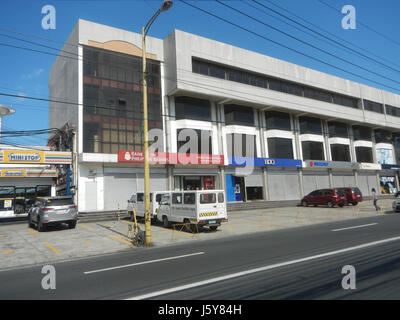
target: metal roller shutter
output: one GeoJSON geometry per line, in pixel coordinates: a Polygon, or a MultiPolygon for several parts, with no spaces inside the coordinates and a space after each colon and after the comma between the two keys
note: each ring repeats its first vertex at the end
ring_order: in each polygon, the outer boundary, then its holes
{"type": "Polygon", "coordinates": [[[328,172],[315,172],[303,171],[303,183],[304,191],[305,195],[306,195],[313,191],[313,190],[320,189],[330,188],[328,172]]]}
{"type": "Polygon", "coordinates": [[[353,187],[355,186],[355,182],[354,175],[352,172],[333,172],[333,186],[336,187],[353,187]]]}
{"type": "Polygon", "coordinates": [[[254,170],[253,174],[250,175],[245,177],[245,186],[248,187],[263,187],[263,178],[262,171],[260,170],[254,170]]]}
{"type": "Polygon", "coordinates": [[[282,171],[268,170],[268,188],[269,196],[270,200],[296,200],[300,198],[300,188],[298,178],[297,171],[282,171]]]}
{"type": "Polygon", "coordinates": [[[127,205],[127,201],[131,196],[131,195],[137,191],[137,183],[136,174],[116,174],[112,175],[104,175],[104,210],[117,210],[119,205],[119,210],[125,210],[127,205]]]}

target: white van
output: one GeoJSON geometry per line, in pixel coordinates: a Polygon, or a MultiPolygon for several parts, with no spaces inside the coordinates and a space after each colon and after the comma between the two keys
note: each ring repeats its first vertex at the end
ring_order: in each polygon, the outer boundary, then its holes
{"type": "MultiPolygon", "coordinates": [[[[127,211],[129,215],[133,218],[133,208],[135,211],[136,217],[144,217],[145,210],[144,197],[144,193],[142,192],[133,194],[131,198],[128,200],[127,211]]],[[[150,193],[150,209],[151,219],[155,220],[158,212],[160,203],[163,195],[171,192],[167,191],[158,191],[150,193]]]]}
{"type": "Polygon", "coordinates": [[[164,227],[169,227],[171,222],[190,223],[192,227],[196,224],[199,226],[205,226],[210,227],[211,230],[216,230],[220,226],[222,222],[227,222],[227,213],[225,197],[223,190],[197,190],[195,191],[174,191],[163,195],[157,216],[157,219],[162,222],[164,227]]]}

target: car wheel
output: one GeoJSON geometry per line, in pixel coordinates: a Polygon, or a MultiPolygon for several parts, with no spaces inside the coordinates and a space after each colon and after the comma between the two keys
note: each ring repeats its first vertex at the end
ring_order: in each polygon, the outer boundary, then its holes
{"type": "Polygon", "coordinates": [[[74,229],[76,226],[77,221],[76,223],[76,221],[72,221],[68,223],[69,229],[74,229]]]}
{"type": "Polygon", "coordinates": [[[327,204],[329,208],[333,208],[334,205],[333,204],[330,200],[327,204]]]}
{"type": "Polygon", "coordinates": [[[216,231],[218,227],[219,226],[210,226],[210,230],[212,231],[216,231]]]}
{"type": "Polygon", "coordinates": [[[303,200],[305,201],[302,201],[302,206],[304,207],[308,207],[308,205],[307,201],[303,200]]]}
{"type": "Polygon", "coordinates": [[[358,202],[353,202],[352,205],[354,206],[358,205],[358,202]]]}
{"type": "Polygon", "coordinates": [[[29,213],[28,218],[28,224],[30,228],[33,228],[34,225],[33,224],[31,215],[29,213]]]}
{"type": "Polygon", "coordinates": [[[170,226],[170,224],[167,217],[165,216],[163,216],[163,227],[165,228],[169,228],[170,226]]]}
{"type": "Polygon", "coordinates": [[[45,226],[46,228],[45,224],[42,223],[40,218],[38,218],[37,227],[37,231],[41,232],[45,231],[45,226]]]}
{"type": "Polygon", "coordinates": [[[346,204],[343,203],[339,204],[339,207],[344,207],[344,205],[346,204]]]}

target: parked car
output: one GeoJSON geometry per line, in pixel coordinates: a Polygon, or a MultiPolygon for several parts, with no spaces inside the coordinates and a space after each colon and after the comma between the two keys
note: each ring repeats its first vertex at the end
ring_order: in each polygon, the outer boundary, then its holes
{"type": "Polygon", "coordinates": [[[362,194],[359,188],[355,187],[342,187],[344,188],[339,188],[342,189],[344,191],[346,198],[347,204],[357,205],[360,201],[361,203],[363,199],[362,194]]]}
{"type": "Polygon", "coordinates": [[[342,208],[346,203],[346,198],[345,194],[343,190],[339,188],[334,188],[332,189],[321,189],[313,191],[309,194],[303,197],[301,201],[302,206],[306,207],[310,205],[318,206],[319,205],[326,205],[331,208],[337,205],[342,208]]]}
{"type": "Polygon", "coordinates": [[[75,228],[78,218],[78,212],[77,207],[74,203],[72,197],[46,197],[42,198],[37,198],[33,206],[29,209],[28,216],[29,226],[33,227],[35,223],[39,232],[44,231],[48,225],[58,224],[63,223],[67,223],[70,229],[75,228]]]}
{"type": "MultiPolygon", "coordinates": [[[[134,193],[128,201],[127,208],[127,212],[133,220],[133,208],[135,211],[136,217],[144,218],[145,207],[144,200],[144,192],[134,193]]],[[[162,196],[165,194],[170,193],[169,191],[158,191],[150,193],[150,209],[151,219],[155,221],[156,220],[162,196]]]]}
{"type": "Polygon", "coordinates": [[[393,200],[392,207],[394,212],[396,212],[400,211],[400,194],[398,191],[395,195],[396,198],[394,202],[393,200]]]}

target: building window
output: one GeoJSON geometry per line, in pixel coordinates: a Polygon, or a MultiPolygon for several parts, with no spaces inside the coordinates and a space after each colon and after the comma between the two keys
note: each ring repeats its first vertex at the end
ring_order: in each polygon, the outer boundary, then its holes
{"type": "Polygon", "coordinates": [[[378,129],[374,131],[375,135],[375,143],[386,143],[391,144],[392,142],[392,140],[391,133],[388,131],[380,129],[378,129]]]}
{"type": "Polygon", "coordinates": [[[227,134],[227,149],[228,157],[249,157],[253,158],[257,156],[256,141],[256,135],[236,134],[227,134]]]}
{"type": "Polygon", "coordinates": [[[386,113],[388,115],[394,116],[396,117],[400,117],[400,108],[394,107],[395,106],[385,105],[386,113]]]}
{"type": "Polygon", "coordinates": [[[394,134],[393,137],[393,144],[395,152],[395,160],[397,164],[400,164],[400,134],[394,134]]]}
{"type": "Polygon", "coordinates": [[[362,163],[360,162],[373,163],[373,159],[372,148],[368,147],[355,147],[356,156],[357,162],[362,163]]]}
{"type": "Polygon", "coordinates": [[[236,82],[290,94],[318,100],[353,108],[359,108],[360,102],[358,98],[351,97],[329,92],[318,88],[308,87],[298,83],[295,83],[281,79],[272,78],[264,75],[255,73],[208,61],[193,57],[192,58],[192,72],[200,74],[236,82]]]}
{"type": "Polygon", "coordinates": [[[263,188],[261,187],[246,187],[247,199],[248,200],[263,200],[263,188]]]}
{"type": "Polygon", "coordinates": [[[383,104],[368,100],[364,99],[363,98],[364,106],[364,110],[366,110],[379,113],[384,113],[383,108],[383,104]]]}
{"type": "Polygon", "coordinates": [[[359,140],[372,141],[372,131],[370,128],[361,126],[354,126],[352,127],[353,131],[353,137],[355,141],[359,140]]]}
{"type": "MultiPolygon", "coordinates": [[[[116,55],[111,51],[83,46],[83,151],[94,153],[109,153],[116,154],[120,150],[143,151],[143,131],[142,126],[143,119],[142,94],[140,84],[140,75],[142,68],[141,58],[135,56],[120,54],[116,55]]],[[[162,129],[160,78],[160,67],[159,62],[151,59],[148,62],[148,130],[155,128],[162,129]]]]}
{"type": "Polygon", "coordinates": [[[252,108],[250,107],[241,106],[237,105],[225,105],[224,107],[225,119],[225,124],[228,125],[237,125],[254,126],[254,112],[252,108]]]}
{"type": "Polygon", "coordinates": [[[329,137],[337,137],[348,138],[348,133],[347,126],[345,123],[335,122],[328,122],[328,125],[329,137]]]}
{"type": "Polygon", "coordinates": [[[183,96],[179,97],[175,97],[175,116],[177,120],[182,119],[187,119],[207,121],[211,121],[211,106],[210,101],[206,100],[189,97],[183,96]]]}
{"type": "Polygon", "coordinates": [[[275,129],[290,131],[291,129],[291,125],[290,114],[281,112],[273,111],[270,111],[266,112],[266,130],[275,129]]]}
{"type": "Polygon", "coordinates": [[[195,154],[212,154],[212,131],[193,129],[177,129],[177,149],[178,153],[195,154]]]}
{"type": "Polygon", "coordinates": [[[349,162],[351,161],[350,158],[349,146],[348,145],[338,144],[331,144],[331,151],[332,161],[342,161],[349,162]]]}
{"type": "Polygon", "coordinates": [[[293,159],[293,148],[292,139],[282,138],[269,138],[267,139],[268,143],[268,153],[270,158],[292,159],[293,159]]]}
{"type": "Polygon", "coordinates": [[[299,117],[300,129],[300,133],[303,134],[312,134],[321,135],[322,133],[322,127],[321,120],[317,118],[307,117],[299,117]]]}
{"type": "Polygon", "coordinates": [[[322,142],[308,141],[303,141],[302,144],[303,160],[325,160],[323,143],[322,142]]]}

